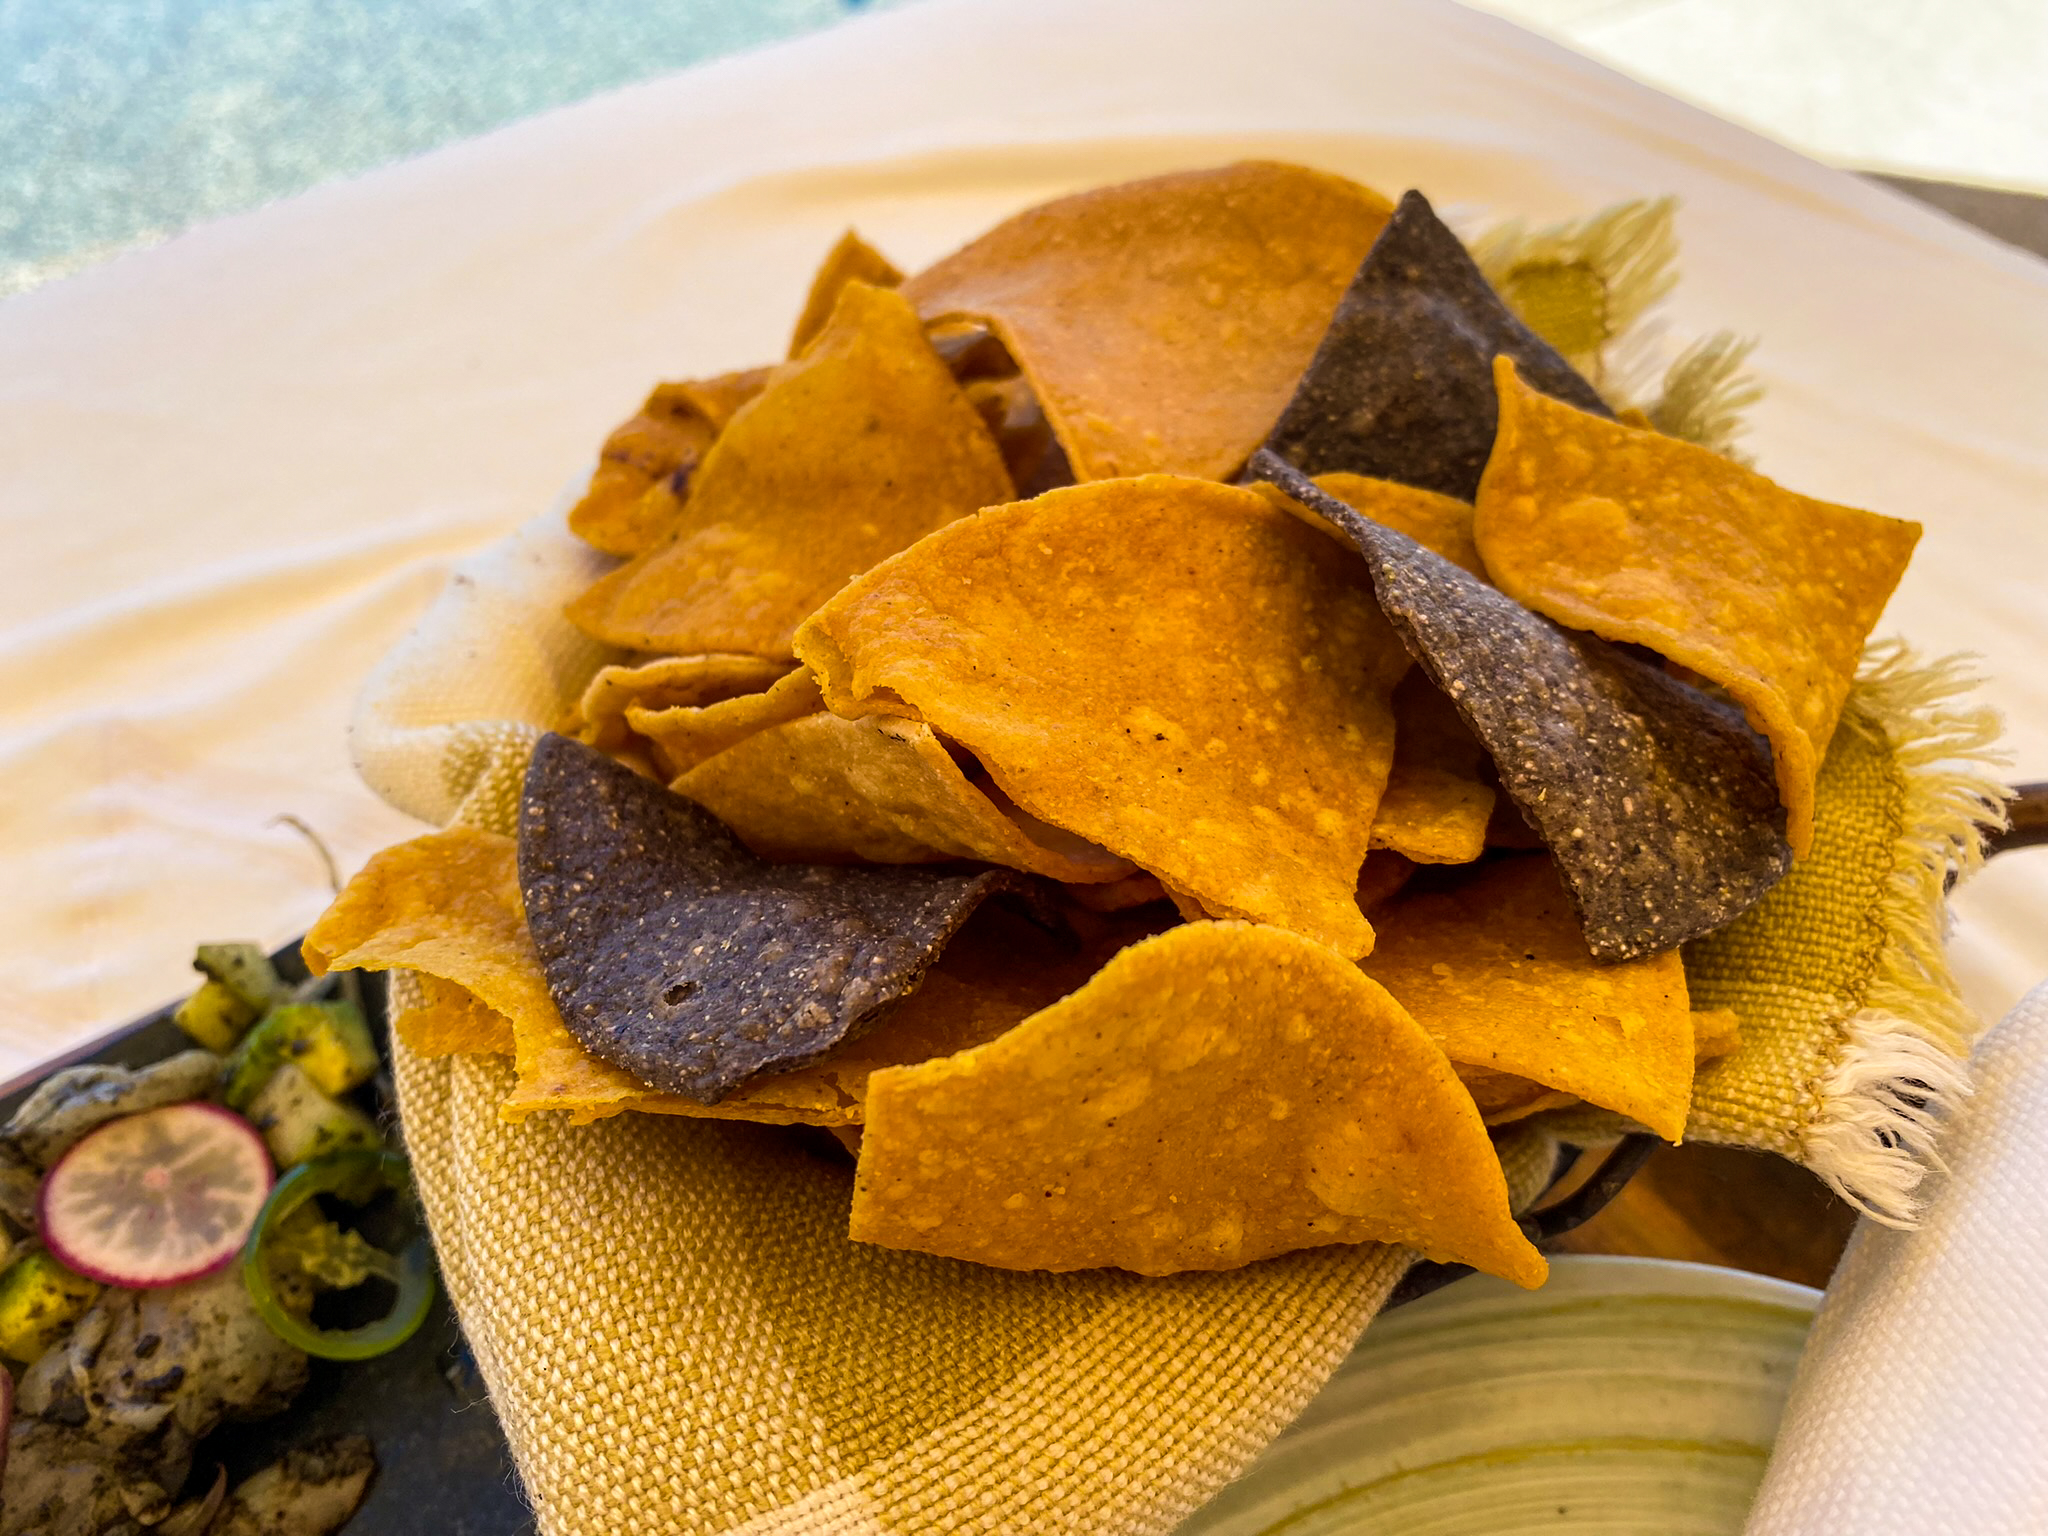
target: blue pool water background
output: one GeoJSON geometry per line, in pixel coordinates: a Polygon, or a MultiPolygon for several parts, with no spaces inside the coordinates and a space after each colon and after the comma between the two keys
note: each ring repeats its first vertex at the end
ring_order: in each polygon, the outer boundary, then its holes
{"type": "Polygon", "coordinates": [[[358,173],[595,93],[745,48],[829,26],[853,13],[898,0],[196,0],[0,0],[0,296],[22,291],[133,246],[158,241],[196,222],[253,207],[329,179],[358,173]]]}

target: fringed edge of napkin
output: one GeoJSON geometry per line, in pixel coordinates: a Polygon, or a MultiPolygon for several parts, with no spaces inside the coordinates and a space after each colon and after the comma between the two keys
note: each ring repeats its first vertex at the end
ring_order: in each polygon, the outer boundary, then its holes
{"type": "Polygon", "coordinates": [[[1943,1169],[1937,1146],[1945,1120],[1972,1090],[1966,1058],[1983,1025],[1963,1003],[1944,954],[1947,886],[1981,866],[1985,833],[2004,826],[2010,790],[1999,773],[2006,761],[1995,748],[2002,722],[1990,706],[1953,707],[1977,682],[1970,655],[1922,663],[1902,640],[1872,646],[1859,679],[1857,715],[1845,715],[1842,728],[1881,731],[1900,772],[1902,796],[1892,869],[1877,913],[1884,937],[1862,1004],[1842,1025],[1842,1047],[1817,1087],[1819,1108],[1801,1137],[1801,1161],[1858,1210],[1887,1226],[1911,1227],[1920,1215],[1919,1187],[1929,1171],[1943,1169]]]}

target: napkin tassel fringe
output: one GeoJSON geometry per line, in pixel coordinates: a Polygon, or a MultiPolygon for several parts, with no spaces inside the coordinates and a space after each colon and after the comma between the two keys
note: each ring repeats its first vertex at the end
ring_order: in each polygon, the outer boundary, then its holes
{"type": "Polygon", "coordinates": [[[2000,776],[1999,717],[1990,707],[1954,707],[1976,683],[1970,656],[1957,656],[1922,664],[1903,643],[1894,641],[1871,648],[1859,683],[1860,716],[1844,717],[1843,728],[1878,731],[1889,743],[1903,779],[1896,858],[1878,914],[1883,940],[1861,1009],[1846,1022],[1836,1060],[1819,1085],[1820,1111],[1802,1137],[1802,1161],[1853,1205],[1882,1224],[1904,1228],[1918,1224],[1921,1185],[1929,1171],[1944,1169],[1937,1146],[1945,1122],[1971,1090],[1966,1055],[1983,1026],[1963,1003],[1944,956],[1947,885],[1980,866],[1985,832],[2005,825],[2009,790],[2000,776]]]}

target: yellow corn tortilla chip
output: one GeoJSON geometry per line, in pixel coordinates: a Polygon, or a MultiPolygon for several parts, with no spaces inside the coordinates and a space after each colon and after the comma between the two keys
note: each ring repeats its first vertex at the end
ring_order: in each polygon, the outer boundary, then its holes
{"type": "Polygon", "coordinates": [[[814,278],[792,335],[788,356],[797,358],[825,327],[846,285],[858,281],[880,288],[894,288],[902,282],[903,273],[849,228],[832,247],[814,278]]]}
{"type": "Polygon", "coordinates": [[[1380,941],[1365,970],[1397,998],[1454,1062],[1526,1079],[1628,1116],[1674,1142],[1682,1136],[1694,1072],[1692,1022],[1682,964],[1677,951],[1618,964],[1592,960],[1555,869],[1548,857],[1505,857],[1480,866],[1440,889],[1413,888],[1377,916],[1380,941]]]}
{"type": "Polygon", "coordinates": [[[455,827],[385,849],[371,859],[309,931],[301,950],[314,975],[344,969],[410,969],[463,988],[485,1007],[510,1020],[516,1033],[537,1017],[554,1017],[554,1006],[527,928],[519,893],[515,840],[468,827],[455,827]]]}
{"type": "Polygon", "coordinates": [[[1394,745],[1389,697],[1410,659],[1382,616],[1357,556],[1248,489],[1179,477],[1153,476],[1072,487],[956,522],[858,580],[806,623],[796,642],[836,713],[919,717],[975,754],[1017,806],[1137,864],[1214,914],[1269,922],[1316,938],[1355,958],[1372,944],[1353,894],[1394,745]]]}
{"type": "Polygon", "coordinates": [[[685,499],[692,474],[735,409],[764,386],[769,370],[755,369],[710,379],[656,385],[637,414],[612,432],[600,452],[600,460],[585,493],[567,519],[571,531],[605,553],[630,557],[656,542],[685,499]]]}
{"type": "Polygon", "coordinates": [[[567,607],[570,620],[600,640],[642,651],[733,651],[787,658],[795,626],[852,577],[964,513],[1009,499],[1013,490],[993,438],[929,344],[909,304],[891,291],[856,281],[845,286],[831,320],[801,358],[782,366],[762,394],[739,411],[714,443],[663,540],[601,579],[567,607]]]}
{"type": "Polygon", "coordinates": [[[1026,210],[906,282],[902,291],[928,321],[980,319],[1000,338],[1030,381],[1081,481],[1162,471],[1219,479],[1232,474],[1272,427],[1313,355],[1348,282],[1392,211],[1385,198],[1343,178],[1293,165],[1248,162],[1094,189],[1026,210]]]}
{"type": "Polygon", "coordinates": [[[1726,690],[1770,743],[1791,849],[1802,858],[1812,846],[1814,775],[1832,737],[1866,639],[1911,558],[1920,525],[1805,497],[1706,449],[1576,411],[1525,386],[1505,360],[1495,361],[1501,427],[1480,488],[1474,536],[1494,582],[1522,604],[1566,626],[1649,648],[1726,690]]]}
{"type": "Polygon", "coordinates": [[[676,704],[658,708],[632,702],[624,709],[625,723],[635,735],[647,742],[666,779],[672,779],[761,731],[819,712],[824,707],[816,681],[806,669],[797,668],[780,677],[762,692],[742,694],[698,705],[676,704]]]}
{"type": "Polygon", "coordinates": [[[1452,864],[1472,862],[1483,854],[1497,794],[1484,778],[1488,757],[1450,701],[1420,668],[1414,670],[1395,688],[1392,704],[1396,725],[1395,750],[1388,781],[1372,828],[1371,847],[1394,851],[1417,863],[1452,864]]]}
{"type": "Polygon", "coordinates": [[[1011,813],[999,789],[992,795],[973,784],[928,725],[878,716],[854,721],[830,714],[816,714],[755,734],[691,769],[670,786],[727,824],[753,852],[767,859],[815,863],[857,860],[891,864],[966,859],[995,863],[1068,882],[1119,880],[1133,873],[1132,864],[1059,829],[1011,813]]]}
{"type": "Polygon", "coordinates": [[[1441,1053],[1387,993],[1327,948],[1282,930],[1229,922],[1187,924],[1122,950],[1088,985],[981,1047],[872,1075],[850,1227],[854,1239],[1004,1267],[1064,1271],[1110,1265],[1149,1275],[1229,1268],[1299,1248],[1374,1240],[1400,1243],[1536,1286],[1547,1267],[1511,1219],[1505,1180],[1478,1114],[1441,1053]]]}
{"type": "Polygon", "coordinates": [[[417,1005],[396,1011],[391,1019],[393,1031],[416,1053],[430,1057],[458,1054],[514,1054],[514,1033],[509,1019],[484,1005],[467,989],[439,977],[422,974],[417,976],[421,1000],[417,1005]]]}
{"type": "Polygon", "coordinates": [[[1692,1014],[1695,1062],[1700,1063],[1732,1054],[1741,1047],[1742,1041],[1739,1018],[1734,1009],[1697,1010],[1692,1014]]]}
{"type": "Polygon", "coordinates": [[[563,732],[603,751],[613,752],[628,744],[634,734],[626,719],[629,707],[653,713],[671,708],[698,708],[766,690],[791,670],[791,663],[755,656],[729,653],[662,657],[636,664],[604,666],[587,684],[571,717],[562,724],[563,732]]]}
{"type": "Polygon", "coordinates": [[[752,1080],[711,1106],[649,1089],[625,1072],[590,1055],[556,1018],[535,1021],[518,1036],[517,1085],[500,1110],[511,1121],[542,1111],[567,1111],[577,1124],[627,1111],[831,1127],[861,1124],[868,1076],[881,1067],[920,1062],[994,1039],[1023,1019],[1081,985],[1115,949],[1154,930],[1141,919],[1124,919],[1080,947],[1064,944],[1016,913],[992,905],[979,910],[955,938],[916,991],[894,1006],[876,1027],[802,1069],[752,1080]]]}
{"type": "MultiPolygon", "coordinates": [[[[1402,533],[1484,580],[1486,572],[1473,536],[1474,509],[1470,504],[1445,495],[1391,481],[1340,471],[1314,476],[1314,484],[1369,519],[1402,533]]],[[[1313,517],[1315,513],[1303,507],[1303,514],[1313,517]]]]}
{"type": "Polygon", "coordinates": [[[1567,1107],[1580,1101],[1573,1097],[1520,1077],[1456,1063],[1456,1074],[1471,1096],[1488,1128],[1512,1123],[1551,1109],[1567,1107]]]}

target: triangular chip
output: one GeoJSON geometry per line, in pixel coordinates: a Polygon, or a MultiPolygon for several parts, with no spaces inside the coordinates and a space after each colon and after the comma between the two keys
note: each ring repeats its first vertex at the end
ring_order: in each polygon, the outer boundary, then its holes
{"type": "Polygon", "coordinates": [[[522,913],[513,839],[460,825],[385,849],[374,855],[310,929],[301,949],[311,971],[409,969],[460,987],[484,1007],[510,1021],[515,1031],[530,1017],[555,1013],[522,913]]]}
{"type": "Polygon", "coordinates": [[[1409,661],[1377,610],[1353,552],[1250,490],[1180,477],[1154,476],[1076,486],[960,521],[862,578],[818,612],[797,640],[836,713],[914,715],[974,753],[1018,806],[1134,862],[1213,913],[1288,926],[1356,957],[1372,940],[1352,896],[1394,745],[1389,695],[1409,661]]]}
{"type": "Polygon", "coordinates": [[[1573,1096],[1511,1074],[1499,1073],[1454,1062],[1458,1078],[1471,1096],[1488,1128],[1515,1123],[1537,1113],[1570,1106],[1581,1102],[1573,1096]]]}
{"type": "Polygon", "coordinates": [[[957,859],[981,860],[1068,882],[1117,880],[1134,873],[1132,864],[1080,839],[1016,814],[998,789],[994,798],[973,783],[927,725],[883,716],[852,721],[833,714],[816,714],[754,735],[693,768],[671,786],[721,819],[754,853],[778,861],[912,863],[957,859]]]}
{"type": "Polygon", "coordinates": [[[921,1062],[984,1043],[1085,983],[1116,950],[1158,929],[1141,915],[1108,922],[1090,943],[1076,944],[996,905],[985,905],[970,918],[914,992],[889,1008],[874,1028],[801,1069],[755,1078],[712,1105],[648,1089],[629,1074],[590,1055],[560,1023],[519,1031],[518,1083],[500,1111],[510,1121],[541,1111],[568,1112],[576,1124],[626,1111],[831,1127],[861,1123],[869,1074],[883,1067],[921,1062]]]}
{"type": "Polygon", "coordinates": [[[1732,1054],[1742,1046],[1742,1038],[1739,1016],[1734,1009],[1695,1010],[1693,1017],[1695,1063],[1702,1063],[1732,1054]]]}
{"type": "Polygon", "coordinates": [[[1392,703],[1396,726],[1395,751],[1387,785],[1375,817],[1370,846],[1393,851],[1416,863],[1451,864],[1472,862],[1482,855],[1497,795],[1486,779],[1486,754],[1451,702],[1420,668],[1410,673],[1395,690],[1392,703]]]}
{"type": "Polygon", "coordinates": [[[768,370],[756,369],[708,380],[657,384],[637,414],[608,436],[586,492],[567,518],[571,531],[605,553],[631,557],[655,543],[686,498],[692,474],[735,409],[764,386],[768,370]]]}
{"type": "Polygon", "coordinates": [[[1758,900],[1784,873],[1790,861],[1767,748],[1735,710],[1592,637],[1568,632],[1405,536],[1367,520],[1264,451],[1250,467],[1348,534],[1365,557],[1380,605],[1409,649],[1492,757],[1502,788],[1549,848],[1563,876],[1590,952],[1602,960],[1625,960],[1669,950],[1730,920],[1758,900]]]}
{"type": "Polygon", "coordinates": [[[927,320],[982,319],[999,336],[1030,381],[1081,480],[1166,471],[1222,479],[1242,463],[1278,414],[1316,348],[1345,285],[1389,215],[1384,198],[1342,178],[1291,164],[1248,162],[1090,190],[1027,210],[906,282],[903,291],[927,320]]]}
{"type": "Polygon", "coordinates": [[[999,453],[981,419],[927,342],[911,307],[895,293],[859,282],[846,285],[829,324],[801,358],[778,369],[768,389],[736,415],[709,452],[663,541],[599,581],[568,607],[571,620],[599,640],[643,651],[735,651],[787,658],[795,625],[853,576],[964,513],[1009,499],[1013,491],[999,453]]]}
{"type": "Polygon", "coordinates": [[[1086,986],[984,1046],[872,1076],[850,1228],[854,1239],[1016,1269],[1073,1270],[1109,1265],[1151,1275],[1231,1267],[1299,1248],[1367,1241],[1396,1242],[1535,1286],[1547,1267],[1511,1219],[1506,1184],[1479,1115],[1442,1054],[1385,991],[1325,947],[1277,929],[1232,922],[1190,924],[1124,949],[1086,986]]]}
{"type": "Polygon", "coordinates": [[[414,1005],[393,1010],[391,1029],[413,1052],[430,1057],[458,1054],[515,1054],[515,1032],[510,1020],[489,1007],[465,988],[436,976],[416,974],[420,997],[414,1005]]]}
{"type": "Polygon", "coordinates": [[[900,284],[904,274],[849,227],[830,250],[814,278],[792,335],[788,355],[795,359],[824,330],[846,286],[856,281],[880,288],[894,288],[900,284]]]}
{"type": "Polygon", "coordinates": [[[1503,303],[1421,193],[1409,191],[1341,297],[1328,331],[1265,445],[1280,458],[1312,476],[1340,470],[1400,482],[1471,502],[1494,442],[1497,413],[1492,367],[1496,355],[1513,357],[1536,386],[1587,411],[1610,414],[1595,390],[1503,303]]]}
{"type": "Polygon", "coordinates": [[[1340,471],[1314,476],[1316,485],[1374,522],[1397,530],[1483,580],[1486,575],[1473,535],[1474,510],[1470,503],[1395,481],[1340,471]]]}
{"type": "Polygon", "coordinates": [[[698,705],[679,703],[657,708],[631,703],[625,709],[625,723],[634,734],[646,742],[663,779],[672,779],[760,732],[820,712],[824,705],[816,682],[807,669],[797,667],[758,693],[746,693],[698,705]]]}
{"type": "Polygon", "coordinates": [[[1588,955],[1552,862],[1542,857],[1508,857],[1489,862],[1436,889],[1411,888],[1378,915],[1379,944],[1363,968],[1404,1006],[1454,1062],[1516,1076],[1628,1116],[1675,1142],[1683,1133],[1693,1075],[1693,1028],[1682,962],[1676,951],[1620,964],[1598,964],[1588,955]]]}
{"type": "Polygon", "coordinates": [[[530,931],[562,1020],[588,1051],[654,1088],[713,1104],[751,1078],[804,1066],[870,1025],[887,1004],[908,994],[973,909],[994,892],[1025,887],[1011,871],[944,872],[919,868],[775,865],[756,859],[703,809],[564,736],[549,733],[535,747],[520,806],[519,879],[530,931]]]}
{"type": "Polygon", "coordinates": [[[629,707],[654,712],[676,707],[693,709],[766,690],[790,670],[790,663],[752,655],[725,653],[659,657],[642,663],[602,666],[587,684],[571,717],[561,724],[562,732],[610,754],[627,745],[634,733],[626,718],[629,707]]]}
{"type": "Polygon", "coordinates": [[[1475,532],[1489,570],[1505,592],[1563,625],[1649,648],[1726,690],[1771,742],[1791,847],[1802,857],[1811,846],[1815,776],[1839,718],[1867,637],[1909,562],[1921,526],[1796,494],[1722,456],[1670,437],[1587,416],[1534,391],[1504,362],[1499,368],[1500,437],[1481,489],[1475,532]]]}

